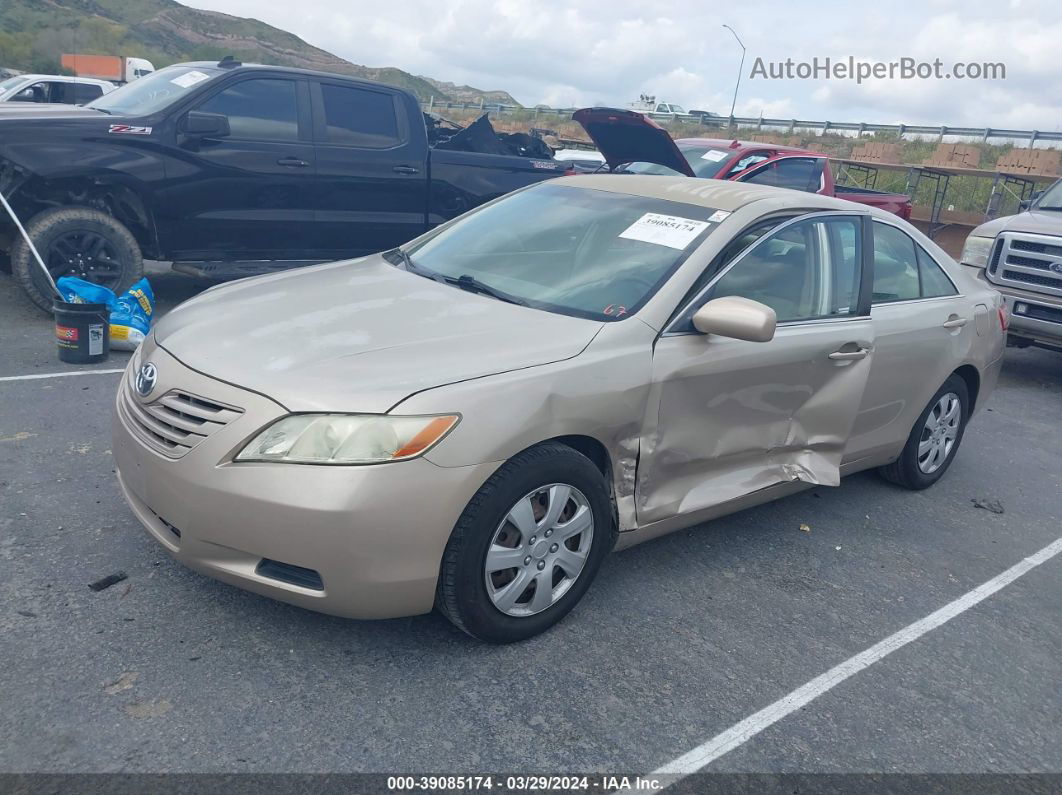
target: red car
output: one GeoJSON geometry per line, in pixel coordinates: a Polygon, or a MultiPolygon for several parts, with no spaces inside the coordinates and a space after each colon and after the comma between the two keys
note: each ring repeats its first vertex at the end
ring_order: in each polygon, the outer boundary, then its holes
{"type": "Polygon", "coordinates": [[[702,138],[672,139],[667,131],[651,119],[637,112],[610,108],[585,108],[576,112],[572,118],[581,124],[603,155],[610,169],[633,173],[674,175],[678,173],[693,177],[722,179],[784,187],[836,197],[880,208],[908,220],[913,204],[907,195],[839,185],[835,183],[827,155],[798,148],[760,142],[702,138]]]}

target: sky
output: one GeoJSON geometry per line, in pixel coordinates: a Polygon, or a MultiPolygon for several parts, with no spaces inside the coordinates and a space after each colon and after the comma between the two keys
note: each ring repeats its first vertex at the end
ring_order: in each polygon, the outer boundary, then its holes
{"type": "Polygon", "coordinates": [[[601,104],[623,107],[643,93],[690,108],[729,114],[742,48],[723,24],[731,25],[747,48],[735,113],[742,116],[1029,129],[1062,131],[1062,2],[1052,0],[878,0],[716,3],[645,0],[416,0],[303,0],[297,3],[250,0],[185,0],[187,5],[260,19],[354,63],[370,66],[394,66],[413,73],[488,90],[506,90],[522,104],[567,107],[601,104]],[[870,79],[861,83],[839,79],[771,79],[750,76],[757,62],[810,62],[815,58],[885,64],[905,58],[928,63],[940,58],[943,72],[952,72],[954,64],[1004,63],[1005,79],[870,79]]]}

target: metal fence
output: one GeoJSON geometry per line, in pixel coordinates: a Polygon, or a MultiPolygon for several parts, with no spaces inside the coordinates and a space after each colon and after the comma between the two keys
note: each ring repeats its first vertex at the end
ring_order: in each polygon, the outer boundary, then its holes
{"type": "MultiPolygon", "coordinates": [[[[759,130],[776,130],[791,134],[797,131],[811,131],[823,134],[832,132],[861,134],[878,132],[893,134],[902,139],[905,135],[930,137],[942,141],[947,137],[979,140],[986,143],[992,139],[1007,141],[1022,141],[1030,147],[1039,142],[1062,142],[1062,131],[1019,130],[985,127],[981,128],[900,124],[896,125],[867,123],[841,122],[707,115],[646,113],[648,117],[665,124],[674,121],[698,124],[717,129],[738,128],[753,128],[759,130]]],[[[501,115],[519,112],[530,114],[533,119],[561,118],[570,119],[576,108],[559,109],[542,107],[529,108],[495,103],[471,103],[431,100],[420,103],[430,112],[440,112],[446,110],[474,110],[501,115]]]]}

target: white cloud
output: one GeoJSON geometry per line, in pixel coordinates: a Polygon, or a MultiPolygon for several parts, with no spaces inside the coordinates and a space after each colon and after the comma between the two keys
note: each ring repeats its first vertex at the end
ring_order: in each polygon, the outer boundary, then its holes
{"type": "Polygon", "coordinates": [[[659,0],[570,0],[563,4],[522,0],[451,0],[407,0],[390,4],[364,0],[306,0],[299,4],[264,4],[257,0],[191,0],[192,5],[261,19],[349,60],[372,66],[396,66],[411,72],[486,89],[505,89],[527,105],[625,104],[644,92],[687,106],[728,114],[741,50],[722,24],[732,24],[748,48],[736,112],[740,115],[817,119],[1056,129],[1062,124],[1062,63],[1057,54],[1062,35],[1062,5],[1055,0],[898,0],[874,6],[826,0],[784,5],[764,0],[749,0],[731,11],[716,4],[676,4],[659,0]],[[907,56],[921,60],[1006,63],[1006,80],[871,80],[859,85],[852,81],[748,79],[756,57],[771,61],[851,57],[859,60],[888,62],[907,56]]]}

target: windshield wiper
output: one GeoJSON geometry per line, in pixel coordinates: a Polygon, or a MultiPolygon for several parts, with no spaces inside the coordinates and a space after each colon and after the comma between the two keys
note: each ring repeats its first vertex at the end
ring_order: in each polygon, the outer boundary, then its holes
{"type": "Polygon", "coordinates": [[[1040,210],[1055,211],[1062,211],[1062,206],[1038,206],[1032,209],[1040,210]]]}
{"type": "Polygon", "coordinates": [[[467,291],[484,295],[509,303],[527,307],[526,301],[492,287],[468,274],[456,277],[439,274],[431,276],[437,280],[455,286],[467,291]]]}

